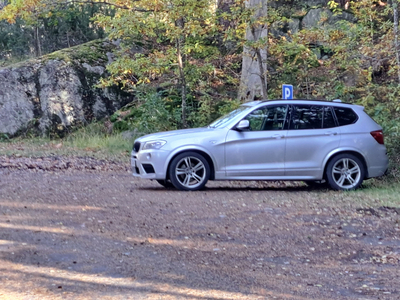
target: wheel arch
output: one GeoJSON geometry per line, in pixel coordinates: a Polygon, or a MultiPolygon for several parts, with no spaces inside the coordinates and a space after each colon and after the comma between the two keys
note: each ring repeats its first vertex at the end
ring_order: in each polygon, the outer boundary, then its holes
{"type": "Polygon", "coordinates": [[[210,169],[210,175],[209,180],[214,180],[215,178],[215,168],[213,160],[209,154],[207,152],[200,149],[185,148],[180,150],[175,153],[169,158],[168,163],[166,170],[166,177],[167,181],[169,178],[169,174],[171,163],[175,157],[185,152],[194,152],[199,154],[203,156],[207,161],[209,165],[210,169]]]}
{"type": "Polygon", "coordinates": [[[327,160],[325,161],[323,173],[323,178],[326,179],[326,172],[329,162],[337,156],[343,154],[351,154],[359,158],[363,165],[364,169],[364,180],[366,177],[367,179],[369,175],[368,172],[368,166],[365,158],[360,152],[353,150],[341,150],[343,151],[336,152],[329,156],[327,160]]]}

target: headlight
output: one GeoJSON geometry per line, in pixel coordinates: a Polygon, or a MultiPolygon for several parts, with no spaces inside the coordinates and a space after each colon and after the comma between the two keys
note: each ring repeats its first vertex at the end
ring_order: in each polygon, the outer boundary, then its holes
{"type": "Polygon", "coordinates": [[[143,147],[143,150],[154,149],[159,149],[166,144],[166,141],[162,140],[158,140],[154,141],[150,141],[145,143],[143,147]]]}

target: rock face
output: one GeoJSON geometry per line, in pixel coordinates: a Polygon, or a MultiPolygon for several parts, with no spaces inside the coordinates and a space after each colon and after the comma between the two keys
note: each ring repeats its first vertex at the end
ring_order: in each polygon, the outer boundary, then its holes
{"type": "Polygon", "coordinates": [[[113,113],[120,108],[133,100],[131,95],[123,94],[119,88],[102,89],[94,87],[101,77],[106,76],[107,52],[112,45],[98,40],[84,45],[57,52],[48,56],[0,69],[0,134],[11,136],[22,134],[28,131],[37,133],[42,135],[53,134],[61,135],[72,126],[89,122],[95,119],[100,119],[113,113]]]}

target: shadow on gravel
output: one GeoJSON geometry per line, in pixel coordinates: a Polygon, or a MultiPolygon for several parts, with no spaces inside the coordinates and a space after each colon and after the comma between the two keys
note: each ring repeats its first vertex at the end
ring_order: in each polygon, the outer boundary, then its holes
{"type": "Polygon", "coordinates": [[[134,181],[124,174],[114,176],[97,174],[35,174],[31,176],[17,173],[14,177],[2,177],[0,203],[0,298],[55,299],[205,299],[216,300],[241,299],[383,299],[396,299],[400,297],[398,283],[400,276],[400,241],[396,214],[387,209],[380,218],[366,210],[358,210],[346,207],[330,208],[324,204],[320,193],[309,193],[314,190],[304,186],[231,186],[211,184],[205,191],[190,193],[161,188],[150,182],[134,181]]]}

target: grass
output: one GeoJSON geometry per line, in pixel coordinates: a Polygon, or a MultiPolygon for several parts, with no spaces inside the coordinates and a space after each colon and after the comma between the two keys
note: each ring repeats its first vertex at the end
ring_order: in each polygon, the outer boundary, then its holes
{"type": "Polygon", "coordinates": [[[121,133],[111,134],[104,133],[104,125],[99,123],[93,123],[86,127],[85,127],[70,135],[65,140],[65,145],[72,149],[77,149],[100,154],[107,157],[122,158],[126,158],[130,154],[135,137],[129,138],[125,138],[121,133]]]}
{"type": "Polygon", "coordinates": [[[129,138],[125,138],[121,133],[107,134],[102,124],[94,123],[86,127],[82,128],[62,139],[38,138],[19,138],[8,140],[0,140],[0,155],[23,157],[42,157],[58,155],[61,156],[84,156],[93,157],[99,159],[105,159],[117,161],[126,161],[130,154],[135,137],[129,138]]]}
{"type": "Polygon", "coordinates": [[[400,183],[399,179],[394,176],[390,174],[389,175],[381,178],[366,180],[368,181],[364,181],[363,188],[360,189],[353,192],[356,196],[360,198],[362,202],[366,201],[368,198],[374,200],[372,201],[378,205],[376,206],[400,207],[400,183]]]}

